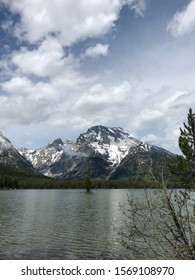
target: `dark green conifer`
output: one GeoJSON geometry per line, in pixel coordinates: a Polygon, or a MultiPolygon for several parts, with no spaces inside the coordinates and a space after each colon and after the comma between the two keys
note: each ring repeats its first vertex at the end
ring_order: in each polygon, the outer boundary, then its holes
{"type": "Polygon", "coordinates": [[[91,191],[92,185],[91,176],[91,172],[89,168],[86,172],[86,175],[84,181],[84,188],[86,189],[87,193],[90,193],[91,191]]]}
{"type": "Polygon", "coordinates": [[[191,108],[189,109],[188,118],[188,123],[183,123],[184,128],[180,128],[179,147],[182,153],[182,155],[178,155],[176,163],[172,165],[172,170],[173,174],[177,176],[181,181],[187,184],[194,183],[195,183],[195,114],[193,113],[191,108]]]}

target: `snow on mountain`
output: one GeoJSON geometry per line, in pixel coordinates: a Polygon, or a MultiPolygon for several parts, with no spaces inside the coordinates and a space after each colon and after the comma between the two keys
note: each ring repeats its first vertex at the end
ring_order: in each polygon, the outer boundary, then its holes
{"type": "Polygon", "coordinates": [[[59,161],[64,151],[64,146],[65,148],[66,143],[60,139],[56,139],[45,147],[39,149],[33,150],[29,150],[25,148],[23,148],[19,149],[20,154],[24,156],[33,166],[35,168],[41,173],[46,176],[53,177],[51,173],[50,175],[49,168],[49,166],[57,161],[59,161]]]}
{"type": "Polygon", "coordinates": [[[34,172],[33,168],[29,162],[19,153],[17,149],[16,150],[10,141],[10,140],[5,137],[1,131],[0,134],[0,164],[7,166],[13,167],[15,168],[26,169],[30,170],[34,172]]]}
{"type": "Polygon", "coordinates": [[[134,137],[127,131],[122,128],[118,127],[109,128],[104,126],[98,125],[90,128],[79,136],[75,142],[68,140],[57,139],[42,148],[36,150],[20,149],[19,151],[33,166],[37,171],[48,177],[70,179],[82,179],[85,175],[86,170],[90,168],[92,171],[92,177],[97,178],[119,178],[122,173],[125,175],[126,170],[129,170],[129,174],[135,169],[134,166],[140,166],[145,164],[145,169],[147,169],[148,163],[148,157],[151,162],[153,157],[158,158],[164,156],[163,149],[144,143],[134,137]]]}
{"type": "Polygon", "coordinates": [[[109,162],[111,166],[115,166],[119,164],[120,164],[121,160],[127,155],[130,147],[132,147],[136,146],[142,142],[140,141],[135,138],[127,131],[121,128],[113,127],[115,128],[109,128],[104,126],[98,125],[100,126],[95,126],[90,128],[86,133],[81,134],[77,140],[77,144],[80,145],[87,145],[92,147],[96,153],[98,153],[103,156],[106,156],[108,161],[109,162]]]}
{"type": "Polygon", "coordinates": [[[4,151],[9,150],[13,148],[13,146],[11,142],[5,137],[1,131],[0,132],[0,156],[3,152],[4,151]]]}
{"type": "Polygon", "coordinates": [[[135,138],[127,131],[121,128],[113,127],[115,128],[110,128],[100,125],[89,128],[86,132],[81,134],[75,142],[68,140],[64,141],[60,139],[55,140],[44,147],[36,150],[30,150],[23,148],[19,150],[20,154],[24,156],[38,171],[47,176],[61,178],[67,172],[74,172],[80,168],[82,169],[82,165],[87,165],[86,158],[92,158],[93,163],[99,156],[103,159],[106,164],[112,168],[118,166],[123,158],[128,154],[129,148],[139,145],[142,142],[135,138]],[[65,166],[67,169],[67,164],[69,170],[65,170],[65,166]]]}
{"type": "Polygon", "coordinates": [[[169,165],[170,157],[173,161],[175,159],[175,155],[162,148],[154,146],[149,144],[142,143],[135,147],[131,147],[128,154],[114,170],[109,174],[108,179],[115,179],[119,180],[128,179],[133,181],[136,180],[142,181],[146,180],[147,181],[155,178],[161,178],[162,167],[165,175],[170,174],[169,165]]]}

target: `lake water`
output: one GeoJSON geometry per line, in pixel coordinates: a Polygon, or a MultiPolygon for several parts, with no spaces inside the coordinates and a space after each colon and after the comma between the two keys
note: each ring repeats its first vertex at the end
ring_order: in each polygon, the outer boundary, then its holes
{"type": "Polygon", "coordinates": [[[119,227],[123,222],[123,215],[119,207],[126,199],[127,190],[118,190],[96,190],[91,194],[87,194],[82,190],[0,190],[0,259],[118,259],[123,259],[130,258],[130,252],[126,251],[119,242],[117,232],[114,228],[119,227]]]}
{"type": "MultiPolygon", "coordinates": [[[[121,243],[120,229],[124,227],[129,235],[129,227],[120,206],[127,202],[127,195],[129,191],[124,189],[94,190],[92,194],[88,194],[83,190],[0,190],[0,259],[103,259],[155,259],[153,252],[147,248],[146,243],[143,239],[136,235],[135,239],[132,239],[132,234],[127,240],[134,243],[132,248],[127,250],[121,243]],[[138,247],[138,253],[135,253],[135,247],[138,247]]],[[[142,216],[136,219],[136,224],[138,223],[146,230],[151,217],[147,218],[147,207],[144,206],[146,195],[145,190],[133,190],[128,197],[136,197],[137,201],[136,205],[143,207],[142,216]]],[[[147,193],[157,206],[154,210],[155,220],[160,221],[163,209],[160,190],[148,190],[147,193]]],[[[151,241],[154,247],[159,249],[159,243],[155,236],[151,241]]],[[[153,235],[158,236],[160,235],[154,231],[153,222],[149,234],[151,239],[153,235]]]]}

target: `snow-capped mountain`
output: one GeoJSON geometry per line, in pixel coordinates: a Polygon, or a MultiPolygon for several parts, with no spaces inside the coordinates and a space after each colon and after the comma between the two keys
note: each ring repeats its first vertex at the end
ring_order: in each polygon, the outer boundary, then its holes
{"type": "Polygon", "coordinates": [[[143,166],[148,167],[150,161],[154,161],[153,156],[157,159],[169,154],[168,152],[162,149],[146,144],[132,136],[129,132],[119,127],[110,128],[101,125],[97,126],[94,126],[88,129],[87,132],[81,134],[75,142],[68,140],[64,141],[60,139],[55,140],[44,147],[36,150],[20,149],[19,152],[33,165],[35,169],[46,176],[55,178],[74,179],[82,179],[85,175],[86,170],[90,169],[94,178],[112,178],[116,179],[126,177],[131,177],[131,168],[128,167],[135,164],[139,170],[143,166]],[[155,149],[156,153],[153,152],[155,149]]]}
{"type": "Polygon", "coordinates": [[[109,128],[99,125],[101,126],[95,126],[88,129],[86,133],[81,134],[78,138],[76,144],[81,147],[78,149],[87,152],[91,149],[97,154],[99,154],[106,158],[110,165],[113,166],[120,164],[121,160],[126,156],[128,152],[130,147],[134,147],[141,143],[139,140],[130,135],[130,133],[121,128],[109,128]]]}
{"type": "Polygon", "coordinates": [[[109,174],[109,179],[118,179],[141,180],[146,180],[150,179],[154,176],[161,178],[162,174],[161,173],[163,167],[164,176],[168,175],[170,171],[167,163],[169,162],[170,158],[174,159],[175,155],[171,153],[166,150],[149,144],[142,143],[135,147],[131,147],[127,155],[115,169],[114,171],[109,174]]]}
{"type": "Polygon", "coordinates": [[[23,148],[19,149],[20,154],[24,156],[33,166],[36,170],[44,175],[49,177],[60,178],[62,177],[66,167],[66,162],[71,158],[75,158],[73,157],[78,156],[82,153],[78,153],[76,144],[72,141],[68,140],[67,141],[63,141],[59,138],[50,143],[46,146],[42,148],[35,150],[29,150],[25,148],[23,148]]]}
{"type": "Polygon", "coordinates": [[[12,167],[18,169],[27,169],[33,172],[35,171],[30,163],[19,153],[17,149],[15,149],[13,145],[10,141],[10,140],[5,137],[1,131],[0,133],[0,165],[3,166],[7,166],[12,167]]]}

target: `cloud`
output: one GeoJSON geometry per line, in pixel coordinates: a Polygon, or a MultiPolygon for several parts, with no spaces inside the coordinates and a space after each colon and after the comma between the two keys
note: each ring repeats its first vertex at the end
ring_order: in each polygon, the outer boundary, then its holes
{"type": "Polygon", "coordinates": [[[12,124],[27,124],[43,122],[49,118],[52,111],[55,111],[55,105],[59,100],[60,96],[56,90],[46,83],[40,82],[34,84],[28,79],[24,77],[15,77],[8,81],[0,84],[2,90],[6,92],[6,96],[0,96],[0,105],[1,109],[0,114],[0,119],[3,126],[6,126],[12,124]]]}
{"type": "Polygon", "coordinates": [[[174,15],[172,20],[169,22],[167,27],[168,31],[170,31],[174,37],[177,37],[185,35],[191,33],[195,30],[195,0],[191,0],[191,1],[183,10],[179,12],[179,11],[174,15]]]}
{"type": "Polygon", "coordinates": [[[107,88],[106,88],[101,84],[97,84],[90,88],[88,93],[81,96],[77,102],[73,105],[72,110],[78,111],[83,114],[86,115],[95,114],[100,113],[98,112],[103,111],[106,109],[111,110],[114,108],[118,108],[122,106],[126,105],[126,102],[131,93],[131,86],[128,82],[124,81],[121,85],[113,87],[107,88]]]}
{"type": "Polygon", "coordinates": [[[93,47],[90,47],[86,49],[84,54],[83,57],[91,57],[106,56],[108,54],[109,46],[108,44],[99,44],[101,43],[97,44],[93,47]]]}
{"type": "Polygon", "coordinates": [[[32,81],[25,77],[15,77],[10,80],[1,84],[1,88],[7,93],[10,100],[17,100],[17,99],[25,101],[34,102],[40,102],[40,103],[44,101],[45,105],[47,103],[54,102],[58,102],[60,97],[61,97],[60,93],[56,91],[52,85],[46,82],[45,83],[41,81],[36,83],[33,83],[32,81]]]}
{"type": "Polygon", "coordinates": [[[70,53],[66,55],[64,52],[63,48],[56,38],[52,37],[46,37],[34,50],[29,50],[24,47],[20,51],[16,52],[12,55],[12,63],[17,66],[19,71],[24,75],[28,75],[32,74],[42,78],[46,77],[53,78],[66,73],[67,76],[70,72],[74,72],[78,67],[78,62],[70,53]]]}
{"type": "MultiPolygon", "coordinates": [[[[0,91],[5,94],[0,96],[0,108],[1,106],[0,118],[2,126],[6,127],[14,124],[23,125],[32,125],[36,123],[42,124],[45,123],[49,129],[49,127],[63,127],[66,123],[76,128],[80,128],[81,124],[84,128],[84,124],[108,123],[109,120],[124,118],[124,114],[128,109],[128,104],[130,101],[131,91],[131,85],[127,82],[123,82],[117,86],[107,87],[100,84],[94,84],[94,80],[87,79],[85,80],[80,74],[75,72],[69,81],[66,76],[60,75],[47,81],[33,79],[27,76],[17,74],[18,70],[15,75],[15,76],[4,82],[0,83],[0,91]]],[[[34,73],[34,68],[30,70],[34,73]]],[[[25,71],[24,67],[21,71],[25,71]]],[[[30,60],[28,65],[31,65],[30,60]]]]}
{"type": "Polygon", "coordinates": [[[152,143],[156,143],[157,139],[156,135],[155,135],[151,133],[148,134],[142,138],[142,142],[143,140],[144,142],[152,144],[152,143]]]}
{"type": "MultiPolygon", "coordinates": [[[[10,127],[14,124],[23,130],[23,125],[36,134],[37,127],[46,134],[49,130],[51,138],[62,134],[66,137],[71,137],[73,129],[81,132],[94,124],[113,125],[119,125],[135,133],[137,137],[167,148],[171,147],[172,143],[176,145],[179,128],[182,124],[189,108],[195,101],[194,92],[187,90],[177,90],[165,87],[156,92],[164,84],[174,85],[176,89],[188,87],[193,88],[193,67],[191,52],[192,48],[182,45],[180,50],[175,44],[172,49],[169,42],[160,42],[160,46],[139,48],[132,57],[131,46],[132,42],[128,41],[130,47],[128,54],[121,51],[122,44],[116,42],[119,37],[108,36],[109,41],[105,40],[105,35],[119,29],[115,28],[115,24],[126,24],[123,19],[118,21],[122,7],[126,4],[138,16],[144,16],[146,9],[146,3],[142,0],[52,0],[16,0],[1,0],[1,4],[6,4],[10,11],[17,16],[9,19],[3,23],[4,35],[6,30],[12,34],[7,51],[3,50],[3,56],[0,62],[1,71],[0,90],[0,120],[3,127],[10,127]],[[142,82],[133,81],[136,74],[142,78],[142,82]],[[94,66],[94,60],[98,56],[98,63],[94,66]],[[148,88],[148,92],[144,91],[143,87],[148,88]],[[111,74],[106,76],[106,71],[111,74]],[[17,43],[13,36],[17,37],[17,43]],[[91,73],[95,73],[93,77],[91,73]],[[56,135],[53,131],[57,131],[56,135]]],[[[167,28],[175,36],[181,36],[194,30],[194,0],[182,11],[178,11],[169,23],[167,28]]],[[[132,25],[132,37],[139,29],[134,30],[132,25]]],[[[153,32],[150,38],[153,46],[153,32]]],[[[143,33],[137,33],[138,38],[143,33]]],[[[36,136],[32,136],[36,142],[36,136]]]]}
{"type": "Polygon", "coordinates": [[[146,4],[144,0],[127,0],[127,5],[128,3],[129,7],[135,11],[137,15],[144,17],[145,12],[146,8],[146,4]]]}
{"type": "MultiPolygon", "coordinates": [[[[26,48],[21,49],[21,51],[17,52],[14,53],[12,57],[12,62],[20,69],[23,74],[32,74],[36,75],[40,77],[52,77],[57,75],[62,71],[63,67],[63,65],[67,63],[66,62],[64,58],[63,59],[64,54],[62,46],[58,43],[58,41],[54,38],[49,37],[44,40],[37,48],[31,51],[30,51],[26,48]]],[[[68,60],[67,57],[66,60],[68,60]]]]}
{"type": "Polygon", "coordinates": [[[169,89],[168,95],[164,94],[164,88],[160,91],[152,94],[145,99],[140,106],[142,108],[138,116],[134,119],[133,126],[137,131],[142,130],[148,129],[148,128],[152,129],[156,129],[166,127],[172,124],[176,122],[178,123],[182,123],[182,119],[185,115],[191,103],[191,102],[195,102],[194,92],[192,92],[181,90],[177,90],[169,89]]]}
{"type": "Polygon", "coordinates": [[[142,0],[80,0],[81,1],[73,0],[60,1],[56,0],[51,1],[49,0],[28,0],[28,5],[26,0],[2,0],[2,3],[6,4],[13,13],[18,13],[20,16],[20,22],[15,27],[15,35],[22,40],[26,40],[31,43],[35,43],[52,34],[58,37],[60,41],[64,46],[68,46],[76,42],[88,38],[99,37],[110,31],[114,26],[116,20],[123,5],[127,4],[140,15],[143,13],[144,1],[142,0]]]}
{"type": "Polygon", "coordinates": [[[129,121],[129,127],[144,141],[148,142],[152,141],[155,145],[163,147],[169,150],[178,152],[177,148],[178,146],[179,127],[181,127],[185,117],[187,114],[190,106],[195,103],[195,96],[194,91],[180,90],[174,90],[170,87],[166,95],[164,87],[162,90],[154,93],[149,96],[139,104],[139,108],[135,109],[134,117],[129,121]]]}
{"type": "MultiPolygon", "coordinates": [[[[119,115],[119,108],[126,105],[125,99],[128,95],[130,88],[129,83],[123,83],[118,86],[107,88],[101,85],[101,90],[96,84],[97,77],[84,75],[79,61],[82,57],[76,58],[68,47],[87,38],[98,38],[113,30],[115,23],[119,16],[122,6],[128,4],[135,12],[140,4],[136,5],[141,0],[80,0],[53,1],[47,0],[29,0],[28,3],[24,0],[1,0],[1,5],[5,5],[15,17],[9,16],[8,22],[4,21],[3,29],[12,33],[12,36],[17,36],[17,50],[10,50],[5,56],[1,62],[3,69],[1,74],[3,78],[0,82],[1,95],[0,98],[0,103],[3,108],[0,114],[0,118],[3,123],[9,124],[13,123],[20,124],[27,124],[47,122],[49,124],[55,123],[60,125],[64,122],[79,118],[79,112],[83,120],[89,113],[92,109],[98,120],[98,112],[104,112],[101,118],[109,119],[115,110],[119,115]],[[109,106],[110,111],[106,110],[109,106]]],[[[88,57],[107,56],[110,45],[99,43],[85,50],[84,56],[88,57]]]]}
{"type": "Polygon", "coordinates": [[[81,97],[73,104],[70,111],[71,115],[75,115],[74,122],[75,125],[81,124],[81,121],[76,124],[75,120],[78,120],[78,118],[86,123],[86,120],[91,125],[96,123],[101,123],[101,121],[105,124],[112,120],[116,122],[119,119],[126,117],[126,115],[130,101],[132,93],[132,87],[126,80],[117,86],[111,87],[106,87],[101,84],[97,84],[93,86],[89,89],[87,93],[83,93],[81,97]]]}
{"type": "Polygon", "coordinates": [[[134,127],[137,129],[135,130],[140,130],[145,129],[154,128],[158,127],[159,123],[161,123],[161,127],[164,120],[164,115],[162,111],[158,109],[154,109],[150,108],[149,109],[145,109],[141,111],[139,116],[136,121],[135,120],[134,127]]]}

